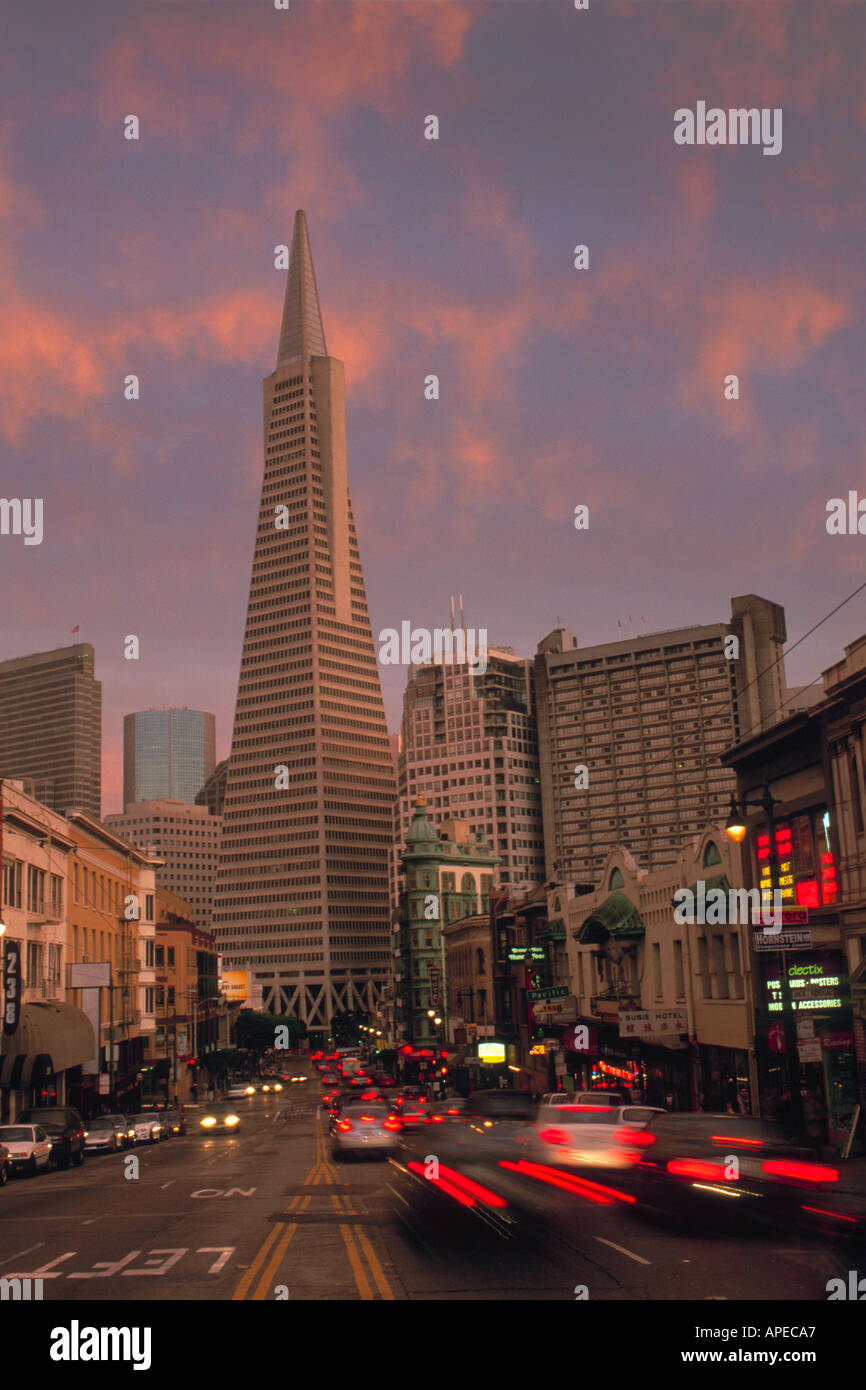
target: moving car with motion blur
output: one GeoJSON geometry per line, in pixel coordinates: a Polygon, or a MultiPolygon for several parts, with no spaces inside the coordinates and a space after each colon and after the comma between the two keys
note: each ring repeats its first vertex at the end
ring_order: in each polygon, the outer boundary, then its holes
{"type": "Polygon", "coordinates": [[[382,1103],[354,1102],[341,1107],[339,1114],[333,1121],[330,1133],[331,1153],[335,1161],[349,1155],[376,1153],[385,1157],[398,1151],[402,1123],[388,1105],[382,1103]]]}
{"type": "MultiPolygon", "coordinates": [[[[34,1176],[40,1168],[46,1170],[50,1167],[52,1143],[46,1133],[39,1125],[25,1125],[15,1124],[0,1127],[0,1144],[7,1152],[13,1170],[21,1175],[34,1176]]],[[[5,1167],[0,1159],[0,1168],[5,1167]]]]}
{"type": "Polygon", "coordinates": [[[229,1099],[240,1099],[256,1095],[256,1088],[253,1083],[243,1082],[232,1082],[227,1089],[227,1095],[229,1099]]]}
{"type": "Polygon", "coordinates": [[[52,1156],[60,1168],[67,1168],[71,1165],[82,1166],[85,1157],[84,1125],[81,1115],[74,1107],[58,1106],[54,1107],[34,1107],[22,1109],[17,1118],[19,1124],[35,1124],[44,1129],[52,1143],[52,1156]]]}
{"type": "Polygon", "coordinates": [[[437,1126],[445,1124],[459,1124],[463,1123],[468,1112],[468,1101],[462,1097],[456,1097],[442,1101],[428,1102],[425,1107],[425,1126],[437,1126]]]}
{"type": "Polygon", "coordinates": [[[163,1113],[163,1117],[164,1130],[166,1137],[176,1136],[182,1136],[187,1133],[185,1116],[179,1110],[168,1110],[163,1113]]]}
{"type": "Polygon", "coordinates": [[[838,1168],[817,1160],[813,1149],[786,1132],[780,1123],[724,1113],[665,1113],[655,1116],[643,1130],[626,1130],[619,1138],[632,1162],[632,1189],[642,1207],[674,1218],[679,1223],[722,1221],[727,1228],[739,1219],[785,1229],[819,1229],[844,1235],[851,1216],[834,1194],[839,1178],[838,1168]]]}
{"type": "Polygon", "coordinates": [[[281,1092],[283,1088],[282,1078],[276,1076],[270,1075],[262,1078],[261,1089],[263,1093],[281,1092]]]}
{"type": "Polygon", "coordinates": [[[621,1140],[623,1133],[632,1134],[645,1128],[653,1116],[666,1113],[659,1108],[640,1106],[572,1105],[540,1106],[537,1115],[537,1134],[532,1145],[533,1158],[542,1163],[575,1167],[596,1167],[614,1169],[632,1167],[628,1147],[621,1140]]]}
{"type": "Polygon", "coordinates": [[[198,1126],[199,1132],[210,1135],[218,1133],[234,1133],[238,1131],[241,1125],[240,1117],[237,1112],[237,1108],[229,1102],[216,1101],[208,1103],[202,1107],[201,1113],[198,1118],[198,1126]]]}

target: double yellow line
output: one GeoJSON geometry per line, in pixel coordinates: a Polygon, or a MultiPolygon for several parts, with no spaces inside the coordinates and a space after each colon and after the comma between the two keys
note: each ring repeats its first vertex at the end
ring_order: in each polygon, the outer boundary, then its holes
{"type": "MultiPolygon", "coordinates": [[[[244,1273],[233,1295],[233,1301],[242,1301],[249,1297],[253,1301],[261,1301],[271,1296],[274,1278],[298,1227],[298,1222],[277,1222],[261,1246],[248,1270],[244,1273]],[[253,1293],[249,1292],[258,1275],[258,1282],[253,1293]]],[[[393,1301],[395,1297],[371,1242],[360,1228],[353,1231],[350,1225],[341,1223],[339,1227],[360,1298],[366,1302],[375,1299],[364,1265],[364,1258],[381,1299],[393,1301]]],[[[316,1158],[304,1181],[303,1186],[334,1185],[337,1173],[329,1161],[323,1125],[315,1123],[316,1158]]],[[[348,1216],[355,1214],[350,1197],[331,1193],[331,1201],[335,1211],[348,1216]]],[[[311,1194],[292,1197],[285,1215],[305,1211],[311,1200],[311,1194]]]]}

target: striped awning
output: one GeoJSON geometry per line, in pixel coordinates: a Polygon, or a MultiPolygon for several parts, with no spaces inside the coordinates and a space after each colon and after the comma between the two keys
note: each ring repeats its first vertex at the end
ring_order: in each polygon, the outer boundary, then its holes
{"type": "Polygon", "coordinates": [[[96,1046],[93,1028],[87,1016],[78,1008],[65,1002],[32,1002],[23,1005],[20,1024],[15,1033],[2,1038],[3,1057],[0,1061],[0,1087],[17,1090],[39,1085],[55,1074],[80,1065],[95,1056],[96,1046]]]}

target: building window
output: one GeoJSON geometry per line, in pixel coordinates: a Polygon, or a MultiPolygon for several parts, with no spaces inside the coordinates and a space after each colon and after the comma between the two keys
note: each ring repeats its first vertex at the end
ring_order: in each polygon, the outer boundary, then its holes
{"type": "Polygon", "coordinates": [[[681,999],[685,998],[683,944],[682,940],[674,940],[673,944],[674,956],[674,970],[675,990],[676,998],[681,999]]]}
{"type": "Polygon", "coordinates": [[[703,866],[705,867],[722,863],[722,857],[717,845],[714,841],[710,841],[706,848],[703,859],[703,866]]]}
{"type": "Polygon", "coordinates": [[[655,996],[658,999],[662,998],[663,993],[662,984],[661,956],[660,943],[653,943],[652,950],[653,969],[655,996]]]}
{"type": "Polygon", "coordinates": [[[625,880],[619,868],[615,868],[611,873],[608,887],[610,891],[625,888],[625,880]]]}
{"type": "Polygon", "coordinates": [[[164,965],[164,946],[155,946],[155,960],[156,968],[162,968],[164,965]]]}
{"type": "Polygon", "coordinates": [[[45,901],[44,896],[46,872],[31,865],[27,865],[27,910],[41,915],[45,914],[45,901]]]}

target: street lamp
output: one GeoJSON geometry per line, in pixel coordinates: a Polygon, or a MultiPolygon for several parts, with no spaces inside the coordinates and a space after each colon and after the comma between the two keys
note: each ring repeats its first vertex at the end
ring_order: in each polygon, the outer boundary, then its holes
{"type": "MultiPolygon", "coordinates": [[[[745,817],[738,807],[734,796],[732,793],[728,820],[725,827],[728,838],[736,844],[742,844],[747,834],[747,827],[745,823],[745,817]]],[[[762,798],[758,800],[748,800],[744,798],[741,803],[743,809],[751,807],[761,808],[764,812],[771,835],[771,855],[774,849],[774,844],[772,834],[774,809],[777,804],[770,791],[769,784],[765,780],[762,798]]]]}

